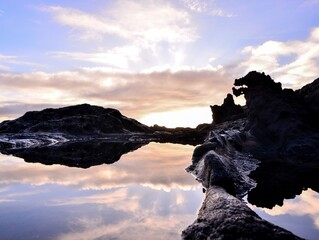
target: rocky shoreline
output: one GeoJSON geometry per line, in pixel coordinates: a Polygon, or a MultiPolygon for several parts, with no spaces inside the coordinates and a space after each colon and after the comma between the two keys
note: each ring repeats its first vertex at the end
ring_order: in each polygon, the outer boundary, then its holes
{"type": "Polygon", "coordinates": [[[206,196],[195,222],[183,231],[182,238],[187,239],[302,239],[288,231],[263,220],[248,207],[241,197],[248,192],[248,201],[259,206],[272,207],[276,204],[282,204],[284,198],[292,198],[303,190],[309,188],[318,191],[318,184],[315,180],[319,173],[319,123],[318,119],[319,79],[297,91],[282,89],[280,83],[276,83],[268,76],[263,73],[251,72],[245,77],[235,80],[235,86],[246,86],[232,89],[235,95],[244,94],[247,102],[246,108],[241,110],[247,115],[243,119],[239,107],[234,105],[231,94],[227,96],[222,106],[212,106],[213,116],[216,110],[219,124],[215,124],[209,138],[204,143],[195,149],[192,159],[192,165],[187,168],[203,186],[206,192],[206,196]],[[238,109],[230,112],[229,109],[238,109]]]}
{"type": "Polygon", "coordinates": [[[233,91],[234,96],[245,95],[246,107],[235,105],[232,94],[228,94],[221,106],[210,106],[213,113],[213,124],[201,124],[196,128],[177,128],[173,129],[157,126],[150,127],[124,116],[117,109],[109,109],[85,104],[58,109],[47,109],[37,112],[29,112],[15,120],[0,123],[0,152],[20,157],[29,162],[40,162],[44,164],[61,164],[73,167],[87,168],[98,164],[110,164],[119,160],[121,156],[151,142],[169,142],[196,146],[192,158],[192,163],[186,170],[196,178],[202,185],[206,195],[196,220],[182,232],[182,239],[302,239],[285,229],[274,225],[262,219],[246,205],[242,198],[246,195],[249,202],[258,206],[271,208],[277,204],[281,205],[285,198],[293,198],[303,190],[309,188],[319,192],[319,185],[317,178],[319,171],[319,79],[296,91],[289,89],[282,89],[281,85],[263,73],[251,72],[245,77],[235,80],[233,91]]]}

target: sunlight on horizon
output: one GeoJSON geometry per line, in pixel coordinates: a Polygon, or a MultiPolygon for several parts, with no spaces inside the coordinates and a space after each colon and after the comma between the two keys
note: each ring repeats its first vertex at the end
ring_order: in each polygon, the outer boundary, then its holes
{"type": "Polygon", "coordinates": [[[179,110],[164,112],[153,113],[146,115],[139,120],[140,122],[149,126],[156,125],[163,126],[172,128],[179,127],[195,127],[203,123],[212,123],[212,114],[209,107],[196,107],[194,108],[190,108],[179,110]]]}

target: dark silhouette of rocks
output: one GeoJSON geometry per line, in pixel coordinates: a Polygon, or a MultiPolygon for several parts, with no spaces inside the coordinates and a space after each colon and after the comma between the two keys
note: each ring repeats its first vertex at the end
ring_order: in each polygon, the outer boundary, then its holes
{"type": "Polygon", "coordinates": [[[251,190],[248,195],[248,201],[258,206],[271,208],[276,205],[282,205],[284,199],[293,198],[301,193],[303,189],[311,188],[317,192],[319,189],[319,185],[316,180],[319,173],[319,123],[318,119],[319,83],[318,79],[296,91],[289,89],[282,89],[280,83],[276,83],[268,76],[263,73],[251,72],[245,77],[235,81],[235,85],[245,85],[248,87],[243,90],[247,103],[247,107],[248,117],[246,125],[246,131],[252,134],[256,142],[256,146],[248,148],[250,152],[261,161],[260,167],[249,175],[257,182],[257,187],[251,190]]]}
{"type": "MultiPolygon", "coordinates": [[[[251,178],[250,173],[259,170],[258,166],[261,162],[253,156],[249,151],[256,143],[249,133],[245,131],[246,119],[240,119],[235,121],[223,123],[215,126],[205,143],[195,148],[192,159],[192,163],[186,170],[194,175],[198,181],[202,183],[206,195],[196,220],[187,228],[182,232],[182,239],[271,239],[301,239],[290,232],[280,227],[274,225],[260,218],[255,212],[251,210],[241,198],[250,191],[253,191],[258,188],[259,179],[251,178]]],[[[262,180],[267,182],[264,175],[261,176],[262,180]]],[[[272,194],[268,192],[270,200],[272,194]]],[[[276,184],[273,180],[271,183],[276,184]]]]}
{"type": "Polygon", "coordinates": [[[233,96],[230,94],[228,94],[223,103],[221,106],[216,105],[212,106],[210,106],[211,110],[212,110],[213,124],[218,124],[227,121],[231,121],[244,117],[245,115],[243,107],[234,103],[233,96]]]}
{"type": "Polygon", "coordinates": [[[309,119],[310,123],[318,128],[319,124],[319,78],[314,81],[313,82],[306,85],[299,90],[296,91],[296,94],[302,97],[306,106],[307,106],[309,112],[310,110],[311,112],[311,118],[309,119]]]}
{"type": "Polygon", "coordinates": [[[100,135],[114,133],[121,133],[140,132],[145,133],[152,131],[146,126],[133,119],[123,116],[117,109],[105,108],[97,106],[92,106],[88,104],[83,104],[81,105],[72,106],[56,109],[47,109],[39,111],[28,112],[21,117],[15,120],[2,122],[0,125],[0,133],[30,133],[40,132],[63,133],[74,135],[100,135]]]}
{"type": "MultiPolygon", "coordinates": [[[[318,95],[319,83],[318,79],[299,90],[282,89],[281,84],[273,81],[270,76],[256,72],[251,72],[245,77],[235,80],[234,96],[245,95],[247,117],[231,121],[224,120],[220,113],[222,106],[214,107],[217,119],[209,136],[204,143],[195,149],[192,160],[192,165],[187,168],[203,186],[206,192],[206,196],[197,219],[194,223],[184,230],[182,235],[183,239],[301,239],[290,232],[261,219],[242,201],[241,197],[248,192],[248,201],[258,206],[270,208],[277,204],[282,206],[284,198],[293,198],[303,190],[309,188],[319,192],[319,184],[316,179],[319,174],[319,148],[318,95]]],[[[223,105],[234,105],[228,95],[223,105]]]]}
{"type": "MultiPolygon", "coordinates": [[[[72,106],[56,109],[45,109],[41,111],[26,112],[23,116],[13,120],[0,123],[0,150],[16,146],[11,142],[19,142],[23,144],[20,140],[30,138],[39,143],[46,145],[47,143],[44,138],[49,134],[53,135],[61,134],[68,140],[77,140],[106,137],[111,138],[116,141],[127,141],[130,139],[147,142],[153,141],[156,142],[165,142],[185,144],[196,145],[203,142],[211,125],[209,124],[202,124],[195,128],[169,128],[156,126],[149,127],[133,119],[122,115],[118,110],[110,108],[105,108],[97,106],[92,106],[88,104],[72,106]],[[8,136],[10,140],[8,143],[8,136]]],[[[30,147],[27,143],[25,147],[30,147]]]]}
{"type": "Polygon", "coordinates": [[[274,160],[263,161],[257,169],[250,174],[250,177],[257,182],[257,186],[250,191],[247,198],[248,202],[259,207],[272,209],[276,205],[282,206],[285,199],[293,199],[296,195],[300,195],[302,191],[309,188],[319,193],[319,185],[318,181],[319,171],[319,163],[315,161],[307,163],[303,163],[290,161],[288,162],[276,159],[274,160]]]}
{"type": "Polygon", "coordinates": [[[249,74],[242,78],[235,80],[235,86],[245,86],[247,87],[233,88],[234,95],[244,94],[246,101],[248,117],[247,128],[260,142],[267,143],[276,144],[278,148],[285,146],[287,142],[304,136],[308,137],[312,133],[314,128],[318,129],[318,122],[314,121],[317,115],[313,105],[313,109],[308,103],[310,102],[314,105],[318,100],[318,94],[315,94],[318,89],[318,81],[299,91],[299,94],[290,89],[282,89],[281,84],[280,83],[276,83],[268,76],[263,73],[251,72],[249,74]],[[306,92],[310,92],[307,98],[305,96],[306,92]]]}
{"type": "Polygon", "coordinates": [[[14,148],[3,150],[0,153],[13,155],[22,158],[27,162],[40,163],[47,165],[57,164],[71,167],[86,168],[97,165],[106,164],[111,164],[121,159],[121,156],[127,153],[135,150],[147,144],[144,142],[112,142],[105,140],[95,139],[97,140],[79,141],[72,141],[62,144],[50,146],[44,146],[29,148],[14,148]]]}

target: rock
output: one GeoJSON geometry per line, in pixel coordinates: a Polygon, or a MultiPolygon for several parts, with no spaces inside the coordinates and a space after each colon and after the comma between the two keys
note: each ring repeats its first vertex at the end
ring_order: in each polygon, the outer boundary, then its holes
{"type": "Polygon", "coordinates": [[[74,135],[100,135],[112,133],[144,132],[152,132],[148,127],[133,119],[128,118],[122,115],[119,111],[115,109],[92,106],[88,104],[84,104],[56,109],[47,109],[40,111],[28,112],[18,119],[10,121],[6,121],[0,124],[0,133],[29,133],[40,132],[63,133],[74,135]]]}
{"type": "Polygon", "coordinates": [[[228,94],[223,103],[221,106],[215,105],[210,107],[212,111],[213,123],[215,124],[219,124],[226,121],[231,121],[244,117],[245,115],[243,107],[234,103],[233,96],[230,94],[228,94]]]}
{"type": "Polygon", "coordinates": [[[314,81],[313,82],[306,85],[299,90],[296,91],[296,94],[300,96],[304,99],[305,104],[312,113],[310,119],[309,117],[310,124],[311,124],[317,128],[319,128],[319,78],[314,81]]]}
{"type": "Polygon", "coordinates": [[[272,224],[262,219],[253,212],[240,198],[248,192],[248,201],[255,205],[270,208],[277,204],[282,205],[284,198],[292,198],[306,188],[311,188],[319,192],[319,186],[316,179],[319,173],[319,152],[318,89],[319,83],[318,79],[299,90],[282,89],[281,84],[273,81],[270,76],[256,72],[251,72],[245,77],[235,80],[235,85],[240,88],[233,88],[233,92],[236,96],[244,94],[246,101],[246,107],[247,117],[242,118],[235,121],[225,121],[223,106],[234,106],[232,97],[228,95],[222,106],[212,107],[216,120],[212,130],[205,142],[194,150],[191,166],[186,169],[207,189],[205,199],[199,212],[197,220],[184,231],[182,235],[183,239],[301,239],[288,231],[272,224]]]}
{"type": "Polygon", "coordinates": [[[217,186],[211,186],[206,192],[205,199],[201,208],[199,211],[197,220],[182,232],[182,239],[187,240],[204,240],[208,239],[225,240],[243,239],[247,240],[264,239],[276,239],[280,240],[284,239],[288,240],[297,239],[301,239],[290,232],[284,229],[274,225],[262,219],[255,213],[242,201],[226,192],[224,188],[217,186]]]}
{"type": "MultiPolygon", "coordinates": [[[[234,95],[244,94],[246,100],[248,119],[246,129],[262,143],[277,146],[277,150],[289,145],[288,142],[292,142],[301,137],[303,138],[313,134],[314,128],[318,129],[313,123],[313,119],[316,119],[316,115],[313,110],[309,107],[307,102],[315,103],[317,98],[315,93],[317,88],[309,86],[298,94],[290,89],[282,89],[281,84],[273,81],[270,76],[265,75],[264,73],[251,72],[244,77],[235,80],[234,86],[246,86],[237,89],[233,88],[234,95]],[[306,101],[305,93],[309,91],[309,97],[306,101]]],[[[315,83],[316,87],[319,85],[315,83]]]]}

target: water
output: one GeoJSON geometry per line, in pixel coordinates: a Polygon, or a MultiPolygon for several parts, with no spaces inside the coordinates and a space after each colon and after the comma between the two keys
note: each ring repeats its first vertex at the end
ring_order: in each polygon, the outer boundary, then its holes
{"type": "MultiPolygon", "coordinates": [[[[19,158],[0,154],[0,239],[26,239],[74,240],[105,239],[180,239],[181,232],[196,219],[197,212],[203,200],[202,187],[193,177],[184,170],[190,163],[194,147],[185,145],[151,143],[144,146],[123,146],[119,144],[113,144],[112,148],[124,153],[130,150],[136,150],[123,155],[119,161],[115,158],[111,158],[110,164],[101,164],[106,155],[111,153],[104,143],[96,149],[92,147],[95,143],[91,143],[87,156],[81,151],[75,153],[84,156],[85,162],[81,167],[90,167],[86,169],[55,164],[51,165],[45,165],[38,163],[26,162],[19,158]],[[87,159],[88,156],[101,157],[98,161],[87,159]],[[105,154],[99,155],[104,150],[105,154]]],[[[276,169],[271,165],[270,171],[263,171],[260,176],[265,175],[268,181],[258,185],[254,194],[249,197],[253,201],[260,204],[271,205],[278,204],[270,209],[248,205],[263,218],[275,224],[285,228],[302,237],[312,240],[319,239],[319,194],[309,188],[293,199],[283,201],[283,207],[277,206],[281,199],[278,195],[286,192],[295,194],[302,186],[296,185],[296,189],[291,187],[293,182],[283,180],[282,171],[287,172],[287,167],[276,169]]],[[[51,159],[53,151],[47,153],[51,157],[42,162],[50,164],[68,160],[71,166],[77,166],[69,159],[74,159],[73,155],[64,159],[62,153],[55,152],[56,158],[62,158],[55,161],[51,159]]],[[[312,178],[306,181],[299,175],[297,180],[306,186],[312,178]]],[[[41,154],[36,153],[36,159],[41,162],[41,154]]],[[[85,146],[70,144],[72,148],[85,146]]],[[[25,155],[32,159],[27,151],[25,155]]]]}
{"type": "Polygon", "coordinates": [[[11,156],[0,155],[0,239],[56,239],[60,240],[83,239],[179,239],[182,230],[184,229],[196,219],[196,214],[203,199],[203,195],[200,185],[184,169],[189,165],[193,147],[180,145],[151,143],[135,151],[122,156],[121,160],[111,165],[105,164],[84,169],[59,165],[46,166],[39,163],[26,163],[22,159],[11,156]]]}
{"type": "Polygon", "coordinates": [[[319,194],[311,189],[307,189],[302,192],[301,195],[297,196],[293,199],[285,199],[282,206],[277,205],[271,209],[265,208],[259,208],[253,205],[249,204],[247,205],[251,208],[261,217],[275,224],[287,229],[297,235],[306,239],[313,240],[317,240],[319,237],[319,194]]]}

